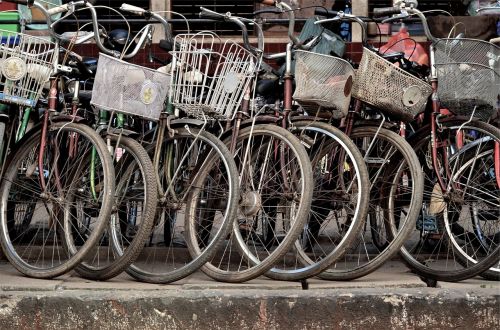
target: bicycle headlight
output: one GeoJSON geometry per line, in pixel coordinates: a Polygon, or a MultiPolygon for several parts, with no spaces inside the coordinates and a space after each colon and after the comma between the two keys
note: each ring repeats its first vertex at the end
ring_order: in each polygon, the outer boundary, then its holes
{"type": "Polygon", "coordinates": [[[12,56],[2,61],[1,68],[2,74],[8,79],[12,81],[17,81],[23,78],[27,71],[27,66],[24,60],[20,58],[12,56]]]}

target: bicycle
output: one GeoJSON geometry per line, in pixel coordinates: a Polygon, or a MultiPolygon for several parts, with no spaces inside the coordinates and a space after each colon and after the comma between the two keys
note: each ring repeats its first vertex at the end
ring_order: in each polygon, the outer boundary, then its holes
{"type": "MultiPolygon", "coordinates": [[[[220,243],[221,237],[225,237],[231,228],[229,219],[233,217],[237,206],[236,199],[238,195],[237,178],[234,162],[227,149],[217,138],[204,129],[207,122],[189,118],[183,118],[175,114],[170,101],[170,91],[166,94],[152,93],[151,98],[155,105],[144,107],[143,116],[158,123],[153,125],[148,121],[135,119],[134,126],[139,128],[140,135],[136,138],[145,148],[152,160],[157,191],[153,194],[157,202],[147,210],[155,215],[153,228],[148,234],[138,257],[126,271],[130,275],[139,280],[154,283],[169,283],[187,276],[198,269],[215,251],[220,243]],[[203,240],[194,234],[188,234],[197,231],[190,228],[204,226],[199,215],[208,210],[207,202],[211,197],[226,201],[217,206],[216,215],[210,225],[205,228],[203,240]],[[187,249],[181,247],[185,240],[179,240],[177,235],[192,235],[193,239],[203,241],[205,249],[196,256],[192,257],[187,254],[187,249]],[[184,228],[186,233],[179,233],[179,228],[184,228]],[[150,111],[156,109],[152,118],[150,111]],[[166,107],[162,104],[166,100],[166,107]]],[[[131,68],[146,73],[147,77],[164,76],[161,72],[131,65],[114,58],[101,55],[100,62],[103,68],[109,69],[102,83],[109,84],[112,78],[131,68]]],[[[130,248],[121,240],[121,228],[112,225],[109,236],[113,250],[119,255],[130,248]]],[[[157,20],[169,29],[167,21],[161,16],[138,7],[125,4],[120,9],[157,20]]],[[[116,109],[114,101],[104,99],[110,95],[102,95],[102,88],[94,85],[93,104],[116,109]]],[[[136,111],[127,106],[127,102],[123,102],[120,111],[136,111]]],[[[167,74],[167,79],[163,85],[171,85],[171,74],[167,74]]],[[[130,102],[135,100],[133,95],[124,94],[130,102]]],[[[140,40],[137,47],[141,45],[140,40]]]]}
{"type": "MultiPolygon", "coordinates": [[[[255,278],[270,269],[277,260],[287,252],[299,234],[309,208],[312,192],[310,188],[312,181],[310,164],[300,141],[285,129],[272,125],[258,123],[251,113],[250,102],[254,77],[260,63],[262,44],[255,48],[250,46],[245,25],[241,18],[231,16],[229,20],[235,23],[244,31],[244,54],[251,56],[252,62],[241,76],[251,78],[246,88],[237,89],[243,99],[240,110],[236,111],[240,105],[237,101],[228,111],[223,107],[217,107],[211,113],[226,122],[219,127],[212,127],[213,131],[219,134],[235,158],[240,175],[240,187],[241,193],[238,217],[234,217],[233,230],[215,256],[201,268],[208,275],[220,281],[241,282],[255,278]]],[[[241,78],[223,72],[219,77],[217,71],[213,74],[204,63],[202,67],[189,61],[191,67],[201,72],[202,81],[214,82],[215,86],[226,81],[241,82],[241,78]]],[[[192,50],[188,56],[194,56],[198,53],[221,53],[216,43],[183,46],[192,50]]],[[[200,106],[213,109],[213,104],[203,102],[203,97],[180,107],[176,105],[181,110],[188,112],[200,106]]],[[[199,243],[191,240],[187,243],[191,254],[196,255],[203,251],[199,243]]],[[[180,36],[175,45],[186,45],[182,40],[192,40],[193,36],[180,36]]],[[[219,19],[219,14],[201,10],[205,15],[219,19]]],[[[180,98],[189,101],[188,92],[180,98]]],[[[207,91],[207,95],[211,95],[211,85],[207,91]]],[[[235,46],[239,51],[243,50],[240,46],[235,46]]],[[[212,217],[208,212],[207,217],[212,217]]]]}
{"type": "MultiPolygon", "coordinates": [[[[0,221],[0,240],[4,253],[15,268],[27,276],[39,278],[50,278],[59,276],[76,267],[95,246],[104,231],[113,206],[114,174],[111,158],[105,143],[96,132],[81,122],[79,116],[57,113],[57,76],[71,70],[66,66],[59,64],[59,36],[54,34],[55,42],[18,33],[5,32],[1,33],[5,41],[1,48],[3,56],[12,69],[2,76],[3,93],[2,102],[21,106],[25,109],[39,106],[43,111],[41,123],[28,131],[12,148],[6,162],[1,184],[0,221]],[[81,209],[89,221],[82,225],[71,213],[72,205],[83,205],[81,209]],[[46,108],[40,98],[47,82],[49,86],[46,108]],[[68,244],[72,244],[76,249],[68,249],[68,244]],[[79,232],[83,227],[86,235],[79,232]]],[[[50,16],[43,6],[37,2],[20,0],[11,2],[34,6],[46,14],[48,21],[50,16]]]]}
{"type": "Polygon", "coordinates": [[[416,1],[399,1],[396,7],[377,9],[376,16],[397,15],[384,21],[402,19],[414,14],[422,21],[425,34],[432,43],[430,50],[431,69],[430,80],[432,88],[432,109],[426,115],[429,121],[421,124],[421,128],[408,139],[417,152],[423,166],[426,187],[422,215],[417,223],[415,237],[408,240],[401,252],[405,261],[413,271],[422,276],[437,280],[458,281],[480,274],[498,262],[498,246],[496,241],[495,213],[481,217],[476,208],[484,204],[494,206],[500,188],[499,172],[500,152],[498,147],[500,139],[500,130],[472,117],[487,119],[496,108],[499,74],[497,60],[487,54],[499,54],[499,48],[487,42],[465,38],[435,39],[430,32],[424,14],[416,8],[416,1]],[[483,183],[481,168],[490,170],[492,182],[488,184],[483,183]],[[443,108],[448,109],[459,116],[451,116],[443,108]],[[465,70],[460,69],[460,65],[465,65],[465,70]],[[477,157],[471,160],[471,153],[477,157]],[[470,84],[465,81],[476,81],[470,84]],[[468,86],[467,90],[460,86],[468,86]]]}
{"type": "MultiPolygon", "coordinates": [[[[418,160],[404,139],[388,129],[385,120],[378,122],[374,120],[358,120],[355,116],[361,116],[359,103],[354,110],[348,111],[352,84],[357,84],[352,67],[349,63],[330,54],[324,54],[300,50],[301,41],[292,36],[294,19],[290,19],[289,34],[293,44],[299,47],[295,52],[295,71],[297,84],[294,96],[303,110],[311,114],[317,114],[317,104],[321,105],[319,114],[329,108],[337,111],[322,118],[326,121],[338,125],[340,119],[344,117],[343,134],[339,129],[329,128],[340,139],[345,133],[354,141],[345,153],[357,147],[364,154],[356,157],[358,163],[365,163],[369,170],[356,170],[353,178],[359,176],[366,181],[358,182],[361,187],[357,199],[340,200],[337,204],[345,204],[348,210],[350,203],[360,209],[361,219],[354,217],[341,222],[336,231],[328,227],[327,210],[322,209],[321,198],[315,199],[319,213],[316,219],[310,222],[306,238],[296,249],[310,267],[315,263],[323,265],[323,272],[319,276],[326,279],[345,280],[357,278],[372,272],[397,252],[416,219],[421,198],[422,180],[419,180],[419,171],[418,160]],[[390,217],[396,217],[404,211],[409,215],[403,215],[398,228],[394,229],[395,233],[391,235],[385,234],[388,230],[385,225],[390,217]],[[322,241],[330,240],[331,250],[327,251],[322,245],[322,241]],[[370,219],[364,223],[367,213],[370,219]],[[311,104],[316,106],[311,109],[311,104]]],[[[317,35],[310,34],[308,40],[317,50],[332,49],[321,45],[321,39],[324,31],[319,31],[317,35]]],[[[287,60],[287,75],[291,75],[289,60],[287,60]]],[[[316,13],[325,14],[324,10],[317,9],[316,13]]],[[[325,173],[339,172],[333,168],[325,173]]],[[[307,144],[307,134],[302,142],[307,144]]],[[[325,122],[311,125],[327,125],[325,122]]],[[[338,185],[343,185],[341,176],[338,185]]],[[[292,8],[287,8],[288,12],[293,13],[292,8]]],[[[348,168],[355,168],[348,162],[348,168]]],[[[324,187],[324,193],[328,192],[328,188],[324,187]]],[[[318,189],[318,197],[323,190],[318,189]]],[[[346,180],[346,186],[352,181],[346,180]]],[[[334,39],[328,35],[327,40],[334,39]]],[[[300,120],[300,115],[294,120],[300,120]]]]}
{"type": "MultiPolygon", "coordinates": [[[[274,121],[297,136],[305,147],[313,167],[314,179],[313,200],[310,213],[299,238],[294,244],[294,255],[287,255],[268,272],[265,276],[282,280],[297,280],[317,275],[341,257],[355,239],[363,225],[367,212],[369,186],[367,170],[361,154],[352,141],[343,133],[320,118],[340,118],[345,116],[350,97],[350,82],[354,73],[351,67],[342,60],[329,61],[322,59],[320,72],[306,78],[297,76],[294,98],[309,114],[298,113],[292,102],[293,76],[291,59],[293,54],[305,54],[317,40],[302,41],[294,36],[295,15],[291,7],[284,3],[277,1],[274,9],[265,9],[254,13],[255,16],[264,13],[288,13],[289,17],[288,33],[290,42],[285,53],[268,55],[263,56],[269,59],[285,58],[283,74],[277,74],[272,70],[264,68],[259,81],[257,99],[268,108],[268,113],[262,116],[263,120],[268,116],[275,116],[274,121]],[[269,77],[274,77],[279,81],[283,81],[281,90],[269,77]],[[329,79],[335,82],[334,86],[325,82],[329,79]],[[278,90],[273,90],[267,86],[273,86],[278,90]],[[307,82],[316,84],[308,87],[307,82]]],[[[298,71],[299,65],[297,61],[296,66],[298,71]]]]}

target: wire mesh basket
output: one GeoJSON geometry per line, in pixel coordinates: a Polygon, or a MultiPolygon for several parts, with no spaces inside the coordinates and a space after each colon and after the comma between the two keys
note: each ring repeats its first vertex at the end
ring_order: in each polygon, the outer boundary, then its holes
{"type": "Polygon", "coordinates": [[[470,116],[473,112],[475,117],[485,120],[489,119],[497,110],[497,102],[500,92],[500,47],[485,41],[470,39],[440,39],[434,44],[435,66],[438,79],[438,94],[441,106],[450,110],[456,114],[470,116]]]}
{"type": "Polygon", "coordinates": [[[418,114],[424,110],[428,99],[432,92],[431,86],[423,80],[419,79],[408,73],[366,48],[363,48],[363,55],[358,69],[356,72],[353,90],[354,97],[383,111],[403,119],[411,120],[418,114]]]}
{"type": "Polygon", "coordinates": [[[255,74],[257,67],[257,58],[247,50],[230,40],[223,43],[213,33],[199,33],[195,34],[182,34],[175,37],[175,48],[173,52],[171,93],[172,104],[177,108],[194,117],[212,119],[230,119],[235,111],[239,107],[245,92],[255,74]]]}
{"type": "Polygon", "coordinates": [[[136,115],[150,120],[157,121],[160,117],[167,95],[170,83],[170,76],[164,73],[137,65],[128,63],[113,57],[100,53],[99,57],[97,70],[93,86],[91,104],[99,108],[110,111],[116,111],[132,115],[136,115]]]}
{"type": "Polygon", "coordinates": [[[296,88],[293,97],[302,107],[313,114],[314,111],[331,111],[333,118],[341,118],[346,116],[348,112],[351,95],[354,74],[354,70],[350,64],[346,61],[332,56],[305,51],[296,51],[295,54],[296,63],[295,68],[296,88]]]}
{"type": "Polygon", "coordinates": [[[34,107],[42,93],[43,89],[55,67],[57,59],[55,55],[55,43],[45,39],[10,31],[0,30],[1,41],[0,48],[0,102],[15,104],[25,106],[34,107]]]}

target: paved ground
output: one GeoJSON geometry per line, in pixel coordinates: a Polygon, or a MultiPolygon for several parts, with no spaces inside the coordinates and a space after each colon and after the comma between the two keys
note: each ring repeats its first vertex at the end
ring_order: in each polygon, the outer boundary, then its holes
{"type": "Polygon", "coordinates": [[[0,329],[69,328],[83,329],[94,328],[157,328],[162,329],[225,328],[258,329],[281,328],[285,329],[340,328],[386,329],[391,328],[457,328],[472,329],[477,328],[492,329],[500,327],[500,283],[474,279],[458,283],[438,283],[438,288],[427,288],[426,284],[397,261],[393,261],[378,271],[362,279],[348,282],[333,282],[314,279],[309,280],[309,290],[302,290],[301,283],[272,281],[263,277],[243,284],[229,284],[215,282],[200,273],[171,285],[154,285],[135,282],[125,274],[108,282],[87,281],[71,274],[52,280],[35,280],[20,276],[9,264],[0,262],[0,329]]]}

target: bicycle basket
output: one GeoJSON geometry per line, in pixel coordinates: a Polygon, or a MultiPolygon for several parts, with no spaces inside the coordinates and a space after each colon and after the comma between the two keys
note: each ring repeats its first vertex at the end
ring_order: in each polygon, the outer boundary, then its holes
{"type": "Polygon", "coordinates": [[[157,121],[164,107],[164,103],[167,95],[170,82],[170,76],[161,72],[126,62],[101,53],[99,55],[98,66],[93,86],[91,104],[99,108],[110,111],[116,111],[132,115],[136,115],[150,120],[157,121]]]}
{"type": "Polygon", "coordinates": [[[247,50],[230,40],[223,43],[215,43],[216,35],[209,33],[199,33],[197,34],[183,34],[176,36],[175,48],[172,53],[174,57],[172,64],[173,68],[172,81],[172,102],[175,107],[194,117],[212,119],[230,119],[235,111],[239,107],[245,92],[257,68],[257,58],[247,50]]]}
{"type": "Polygon", "coordinates": [[[474,112],[475,117],[485,120],[489,119],[497,110],[497,102],[500,91],[500,47],[485,41],[472,39],[440,39],[434,44],[435,52],[435,66],[438,79],[438,94],[441,106],[450,110],[456,114],[469,116],[474,112]]]}
{"type": "Polygon", "coordinates": [[[348,111],[351,96],[352,84],[354,74],[354,70],[350,64],[346,61],[332,56],[314,53],[306,51],[296,51],[295,54],[296,65],[295,69],[296,87],[293,97],[308,112],[330,110],[334,118],[341,118],[346,116],[348,111]]]}
{"type": "Polygon", "coordinates": [[[54,55],[55,44],[45,39],[10,31],[0,30],[1,42],[0,49],[1,53],[0,58],[0,102],[9,103],[31,107],[35,106],[47,81],[52,73],[56,63],[53,62],[58,59],[54,55]]]}
{"type": "Polygon", "coordinates": [[[358,99],[379,109],[402,119],[410,120],[425,109],[428,97],[432,94],[432,89],[430,85],[408,73],[366,48],[363,48],[363,55],[358,69],[355,76],[353,91],[353,96],[358,99]]]}

